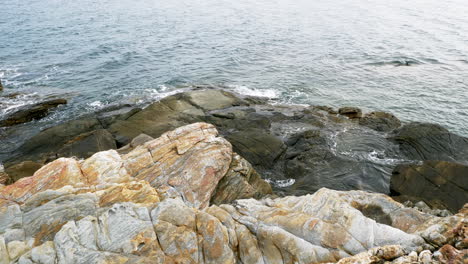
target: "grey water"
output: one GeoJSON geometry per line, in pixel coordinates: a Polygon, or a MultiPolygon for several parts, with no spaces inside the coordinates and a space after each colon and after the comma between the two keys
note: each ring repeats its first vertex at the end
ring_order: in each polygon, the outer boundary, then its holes
{"type": "Polygon", "coordinates": [[[55,96],[69,99],[69,104],[60,108],[47,118],[20,126],[21,132],[3,135],[1,151],[5,153],[39,129],[115,104],[127,103],[138,104],[151,101],[180,90],[189,85],[205,84],[226,87],[240,93],[267,96],[276,102],[282,103],[327,105],[337,107],[348,105],[360,107],[367,111],[379,110],[392,112],[405,121],[421,121],[438,123],[461,135],[468,136],[468,3],[464,0],[358,0],[259,0],[255,1],[197,0],[118,0],[2,0],[0,11],[0,78],[5,88],[4,94],[20,92],[22,96],[12,99],[0,97],[0,118],[20,106],[55,96]]]}

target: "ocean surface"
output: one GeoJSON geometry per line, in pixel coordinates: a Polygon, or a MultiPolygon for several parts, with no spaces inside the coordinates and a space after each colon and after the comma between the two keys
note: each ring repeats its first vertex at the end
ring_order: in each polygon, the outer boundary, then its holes
{"type": "Polygon", "coordinates": [[[347,106],[358,106],[367,111],[380,110],[392,112],[405,121],[421,121],[438,123],[459,134],[468,136],[468,2],[464,0],[339,0],[318,1],[310,0],[236,0],[173,0],[169,1],[147,0],[2,0],[0,11],[0,78],[5,88],[3,94],[18,93],[24,94],[16,98],[0,98],[0,118],[22,105],[36,102],[54,96],[68,99],[70,104],[58,108],[50,117],[23,125],[14,133],[1,132],[0,157],[7,154],[23,140],[43,128],[113,104],[142,104],[181,90],[188,85],[206,85],[223,86],[241,93],[271,97],[273,102],[281,103],[329,105],[334,107],[347,106]]]}

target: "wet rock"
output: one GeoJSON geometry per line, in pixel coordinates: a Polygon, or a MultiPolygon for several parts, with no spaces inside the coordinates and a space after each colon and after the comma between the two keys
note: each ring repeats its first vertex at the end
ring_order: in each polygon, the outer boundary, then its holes
{"type": "Polygon", "coordinates": [[[1,93],[4,89],[3,85],[2,84],[1,79],[0,82],[0,91],[1,93]]]}
{"type": "Polygon", "coordinates": [[[285,145],[281,139],[273,135],[256,130],[250,130],[246,131],[238,132],[227,135],[226,138],[234,145],[234,150],[242,156],[247,158],[252,164],[259,165],[263,167],[269,167],[273,166],[274,161],[279,157],[286,148],[285,145]]]}
{"type": "Polygon", "coordinates": [[[68,103],[66,99],[54,99],[35,104],[22,107],[7,115],[4,119],[0,121],[0,127],[12,126],[15,125],[28,122],[33,120],[42,118],[49,114],[50,110],[60,105],[68,103]]]}
{"type": "Polygon", "coordinates": [[[362,117],[362,110],[356,107],[341,107],[343,108],[339,108],[338,112],[339,114],[347,117],[351,119],[360,118],[362,117]]]}
{"type": "Polygon", "coordinates": [[[93,131],[81,134],[67,142],[56,152],[56,157],[69,157],[86,158],[97,152],[117,148],[116,143],[113,137],[107,130],[103,129],[99,129],[93,131]]]}
{"type": "Polygon", "coordinates": [[[373,112],[366,114],[360,119],[359,120],[359,124],[373,129],[379,131],[390,131],[400,127],[401,123],[399,119],[392,114],[391,113],[383,112],[373,112]]]}
{"type": "Polygon", "coordinates": [[[403,195],[413,197],[415,199],[423,201],[432,207],[443,209],[447,209],[453,212],[457,212],[464,204],[468,202],[468,193],[466,189],[468,185],[468,166],[456,163],[441,161],[426,161],[421,165],[400,165],[395,168],[391,180],[391,190],[396,195],[403,195]]]}
{"type": "Polygon", "coordinates": [[[395,131],[395,134],[390,138],[397,142],[401,150],[409,159],[418,160],[437,160],[457,162],[468,162],[468,138],[462,137],[455,134],[451,133],[446,129],[439,125],[433,124],[413,122],[405,125],[395,131]]]}
{"type": "MultiPolygon", "coordinates": [[[[395,165],[408,159],[405,148],[412,148],[411,144],[402,143],[388,138],[387,131],[376,131],[395,125],[390,116],[377,114],[359,119],[369,120],[369,125],[378,129],[372,129],[342,115],[336,115],[332,108],[291,105],[270,105],[267,101],[251,97],[244,97],[220,90],[212,89],[192,90],[170,96],[153,103],[144,109],[130,110],[128,106],[123,106],[122,112],[117,108],[112,108],[100,113],[45,130],[25,143],[5,162],[5,168],[25,160],[42,163],[55,159],[63,146],[81,134],[104,128],[112,134],[121,153],[129,153],[135,146],[132,140],[142,134],[155,138],[178,127],[197,122],[206,122],[214,125],[222,136],[232,144],[234,151],[247,160],[263,176],[270,179],[275,190],[288,194],[300,195],[314,192],[323,187],[345,190],[357,189],[388,193],[391,173],[395,165]],[[283,182],[294,183],[287,186],[283,182]]],[[[452,148],[449,141],[436,142],[441,146],[436,145],[423,149],[438,148],[452,148]]],[[[415,131],[414,138],[419,134],[415,131]]]]}
{"type": "Polygon", "coordinates": [[[34,136],[19,147],[17,151],[5,162],[5,167],[11,166],[13,164],[26,160],[32,160],[40,163],[44,163],[48,160],[57,158],[56,152],[67,143],[81,134],[87,133],[97,129],[102,129],[100,122],[95,118],[89,117],[91,118],[81,118],[83,119],[69,121],[59,125],[45,129],[38,134],[34,136]]]}

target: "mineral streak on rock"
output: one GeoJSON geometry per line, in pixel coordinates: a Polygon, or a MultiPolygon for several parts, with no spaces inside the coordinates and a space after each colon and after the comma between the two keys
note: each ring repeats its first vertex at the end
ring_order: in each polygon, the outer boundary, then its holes
{"type": "Polygon", "coordinates": [[[0,186],[0,263],[249,263],[374,263],[388,261],[395,263],[424,260],[449,263],[463,258],[467,241],[466,222],[468,210],[464,208],[457,214],[447,217],[436,217],[402,205],[385,195],[360,191],[337,191],[323,188],[311,195],[276,198],[264,196],[271,193],[271,188],[259,176],[248,162],[232,151],[231,144],[219,136],[214,126],[206,123],[195,123],[172,130],[121,154],[114,150],[99,152],[87,159],[60,158],[44,166],[30,177],[23,178],[11,185],[0,186]]]}

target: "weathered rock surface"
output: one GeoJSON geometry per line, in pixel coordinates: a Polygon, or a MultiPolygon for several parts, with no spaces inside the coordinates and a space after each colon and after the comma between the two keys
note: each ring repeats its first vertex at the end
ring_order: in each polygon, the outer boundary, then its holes
{"type": "Polygon", "coordinates": [[[5,184],[9,182],[10,180],[10,176],[5,172],[4,167],[1,163],[0,166],[0,186],[5,184]]]}
{"type": "Polygon", "coordinates": [[[312,263],[336,262],[349,257],[374,261],[403,259],[410,251],[420,252],[426,249],[444,251],[444,257],[458,258],[466,241],[467,210],[463,209],[457,215],[441,218],[408,208],[384,195],[359,191],[336,191],[323,188],[312,195],[255,199],[272,192],[267,183],[262,180],[247,161],[232,151],[231,143],[220,137],[213,124],[195,123],[165,133],[160,137],[137,146],[125,155],[113,150],[99,152],[84,160],[60,158],[42,167],[31,177],[23,178],[11,185],[0,187],[0,263],[312,263]]]}
{"type": "Polygon", "coordinates": [[[426,161],[421,165],[400,165],[395,168],[391,180],[391,188],[395,195],[403,195],[407,197],[413,197],[413,200],[421,200],[425,202],[430,206],[434,208],[448,209],[453,212],[457,212],[466,203],[468,203],[468,166],[451,162],[441,161],[426,161]]]}
{"type": "Polygon", "coordinates": [[[360,108],[354,107],[343,107],[339,109],[338,112],[341,115],[343,115],[351,119],[360,118],[362,117],[362,111],[360,108]]]}
{"type": "Polygon", "coordinates": [[[420,123],[414,122],[403,126],[395,131],[395,135],[391,138],[398,143],[401,150],[406,157],[413,160],[437,160],[468,163],[468,139],[449,132],[448,130],[436,124],[420,123]]]}
{"type": "MultiPolygon", "coordinates": [[[[214,89],[195,89],[167,97],[142,109],[132,109],[128,106],[108,110],[54,127],[45,130],[27,141],[4,162],[6,169],[18,163],[28,160],[42,164],[60,157],[78,156],[86,159],[93,150],[106,150],[96,145],[95,141],[75,141],[80,135],[105,130],[111,134],[120,153],[128,153],[141,143],[131,141],[142,134],[155,138],[172,129],[195,122],[205,122],[213,124],[224,138],[232,144],[233,150],[248,161],[262,175],[270,180],[274,189],[279,193],[299,195],[315,192],[322,187],[344,190],[358,189],[384,193],[390,193],[390,178],[395,165],[412,160],[422,160],[442,156],[447,160],[461,162],[468,156],[462,153],[468,152],[468,145],[459,144],[467,139],[446,132],[453,142],[446,137],[428,136],[425,129],[408,129],[408,127],[421,127],[417,124],[410,124],[400,128],[388,138],[390,130],[399,126],[399,121],[390,114],[378,112],[368,114],[361,118],[350,119],[337,113],[334,109],[321,106],[271,105],[264,99],[238,96],[226,91],[214,89]],[[72,153],[69,148],[63,149],[70,142],[76,142],[75,146],[89,150],[72,153]],[[424,150],[411,151],[413,145],[424,150]],[[424,142],[414,145],[411,140],[424,142]],[[427,153],[422,156],[410,154],[414,153],[427,153]]],[[[107,134],[110,143],[107,148],[114,148],[107,134]]]]}
{"type": "Polygon", "coordinates": [[[35,119],[39,119],[45,117],[49,113],[51,109],[55,108],[60,105],[68,103],[66,99],[53,99],[50,100],[22,107],[9,114],[2,120],[0,120],[0,127],[11,126],[18,124],[25,123],[31,121],[35,119]]]}
{"type": "Polygon", "coordinates": [[[9,167],[8,166],[6,171],[4,172],[8,174],[9,179],[8,183],[11,183],[16,181],[22,178],[31,176],[38,170],[43,166],[43,164],[31,161],[24,161],[17,164],[15,164],[9,167]]]}
{"type": "Polygon", "coordinates": [[[361,118],[359,120],[359,124],[373,129],[379,131],[391,131],[400,127],[401,125],[401,121],[396,117],[393,114],[385,112],[373,112],[366,114],[361,118]]]}

